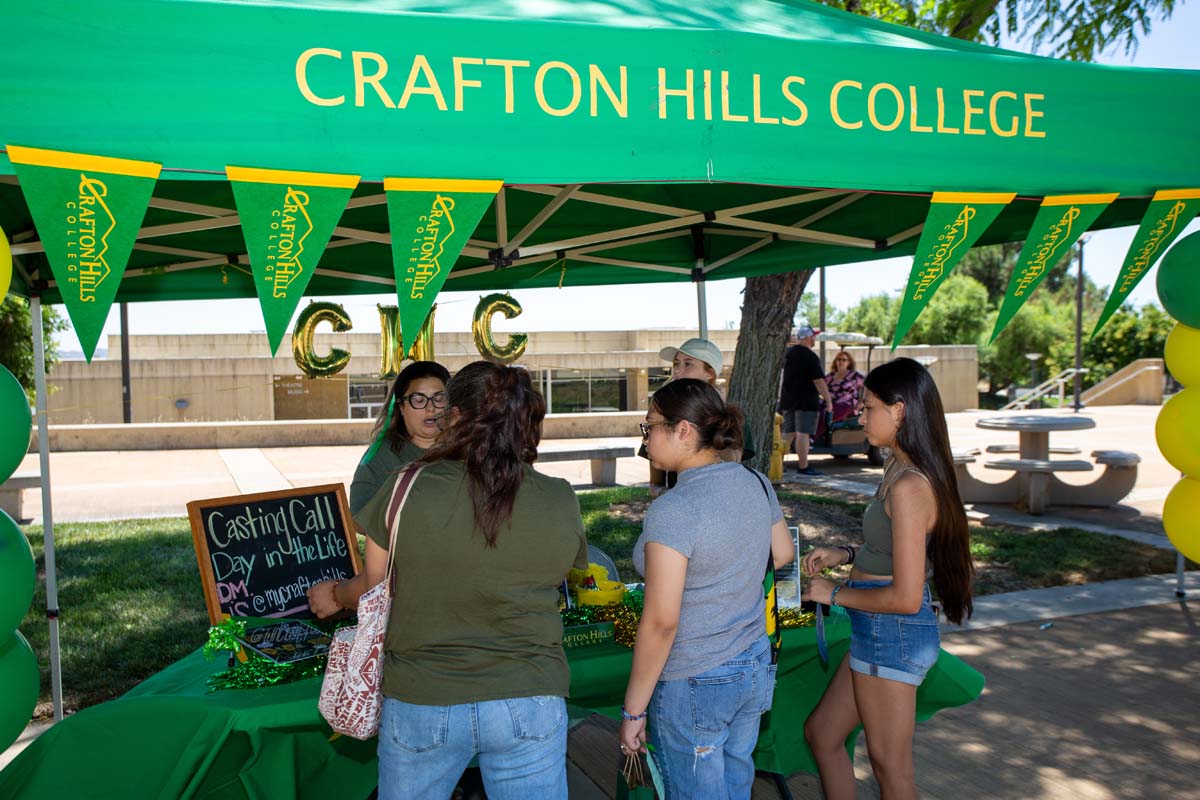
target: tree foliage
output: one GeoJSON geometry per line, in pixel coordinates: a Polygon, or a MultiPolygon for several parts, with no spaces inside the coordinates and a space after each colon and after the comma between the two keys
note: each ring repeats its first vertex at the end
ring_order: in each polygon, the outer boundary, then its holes
{"type": "Polygon", "coordinates": [[[820,0],[823,4],[855,13],[957,38],[997,45],[1017,39],[1023,39],[1034,51],[1065,60],[1092,61],[1099,53],[1119,47],[1128,55],[1136,52],[1139,37],[1149,34],[1154,22],[1170,19],[1176,0],[977,0],[820,0]]]}
{"type": "MultiPolygon", "coordinates": [[[[1150,32],[1152,22],[1169,19],[1176,0],[987,0],[817,0],[826,5],[876,19],[959,38],[996,45],[1004,41],[1023,40],[1036,51],[1067,60],[1088,61],[1116,45],[1128,54],[1136,51],[1138,38],[1150,32]]],[[[978,340],[989,337],[998,299],[1003,296],[1011,270],[999,268],[1000,263],[1016,259],[1020,244],[1002,245],[998,253],[984,248],[963,260],[958,277],[973,280],[952,286],[949,277],[907,339],[915,342],[924,337],[952,337],[969,344],[971,329],[984,328],[978,340]],[[986,302],[975,307],[973,322],[963,300],[977,297],[981,288],[986,302]],[[942,313],[937,302],[945,293],[950,321],[929,321],[942,313]]],[[[1030,301],[1008,326],[1018,332],[1030,327],[1028,340],[1013,331],[1007,345],[998,340],[996,355],[985,344],[980,348],[981,366],[994,382],[1016,382],[1018,378],[1010,351],[1039,340],[1034,319],[1044,312],[1046,302],[1057,303],[1058,308],[1047,320],[1057,333],[1073,318],[1061,308],[1064,287],[1075,285],[1065,264],[1059,263],[1045,281],[1039,306],[1030,301]]],[[[808,272],[797,290],[784,274],[748,278],[740,332],[763,330],[765,321],[795,317],[808,272]]],[[[841,323],[842,330],[859,330],[888,339],[894,329],[899,302],[882,295],[864,299],[841,323]]],[[[778,365],[756,359],[754,369],[739,370],[739,380],[746,395],[757,397],[778,383],[778,365]]],[[[1059,363],[1061,349],[1072,343],[1072,333],[1028,352],[1048,352],[1053,364],[1059,363]]],[[[1108,351],[1098,352],[1099,345],[1088,345],[1097,371],[1087,377],[1093,381],[1104,368],[1108,351]]],[[[744,336],[740,336],[734,362],[750,356],[749,344],[744,353],[744,336]]],[[[816,322],[815,310],[806,308],[802,318],[816,322]]],[[[762,469],[766,462],[761,458],[754,465],[762,469]]],[[[1085,309],[1091,308],[1085,287],[1085,309]]],[[[1105,329],[1116,327],[1115,317],[1105,329]]],[[[1144,337],[1135,340],[1149,346],[1144,337]]],[[[827,321],[836,318],[827,312],[827,321]]]]}
{"type": "MultiPolygon", "coordinates": [[[[34,357],[32,338],[32,322],[29,301],[10,294],[0,305],[0,363],[16,377],[30,397],[34,397],[35,378],[34,357]]],[[[67,322],[54,307],[43,305],[43,333],[46,350],[46,370],[59,360],[54,334],[67,329],[67,322]]]]}

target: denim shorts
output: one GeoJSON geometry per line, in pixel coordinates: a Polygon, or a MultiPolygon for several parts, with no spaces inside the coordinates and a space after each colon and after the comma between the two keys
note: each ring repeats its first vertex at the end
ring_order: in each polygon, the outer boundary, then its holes
{"type": "MultiPolygon", "coordinates": [[[[927,585],[923,590],[922,605],[918,612],[912,615],[869,612],[846,608],[851,624],[850,669],[856,672],[919,686],[939,656],[940,638],[937,618],[932,610],[929,590],[927,585]]],[[[880,588],[892,585],[891,580],[850,580],[845,583],[847,588],[880,588]]]]}

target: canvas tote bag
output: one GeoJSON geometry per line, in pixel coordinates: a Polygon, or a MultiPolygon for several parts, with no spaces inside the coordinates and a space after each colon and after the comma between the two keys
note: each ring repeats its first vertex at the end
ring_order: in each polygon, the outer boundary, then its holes
{"type": "Polygon", "coordinates": [[[318,704],[319,711],[335,732],[364,740],[377,734],[382,704],[381,685],[384,650],[384,639],[391,608],[393,592],[393,558],[401,510],[410,492],[421,465],[407,467],[397,481],[392,494],[386,518],[390,533],[385,579],[362,595],[358,608],[358,624],[338,630],[332,640],[318,704]]]}

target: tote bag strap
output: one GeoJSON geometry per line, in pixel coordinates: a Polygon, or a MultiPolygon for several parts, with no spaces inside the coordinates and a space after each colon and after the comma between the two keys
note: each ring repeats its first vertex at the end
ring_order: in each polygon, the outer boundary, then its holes
{"type": "MultiPolygon", "coordinates": [[[[773,560],[773,554],[769,549],[763,583],[768,627],[768,637],[770,642],[772,664],[777,663],[778,655],[782,645],[782,637],[777,594],[775,586],[775,570],[773,560]]],[[[766,484],[760,474],[743,463],[743,467],[757,479],[763,491],[765,499],[770,503],[770,495],[766,484]]]]}
{"type": "Polygon", "coordinates": [[[415,478],[422,468],[423,464],[414,464],[409,466],[403,471],[395,484],[388,508],[386,519],[390,533],[385,581],[388,597],[392,596],[393,592],[394,550],[399,527],[400,515],[415,482],[415,478]]]}

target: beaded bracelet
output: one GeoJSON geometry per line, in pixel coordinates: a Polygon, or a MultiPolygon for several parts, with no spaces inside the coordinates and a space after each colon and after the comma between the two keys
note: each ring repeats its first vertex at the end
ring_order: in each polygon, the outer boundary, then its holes
{"type": "Polygon", "coordinates": [[[623,706],[620,713],[623,720],[632,721],[639,721],[645,719],[648,713],[644,710],[641,714],[635,715],[629,714],[623,706]]]}

